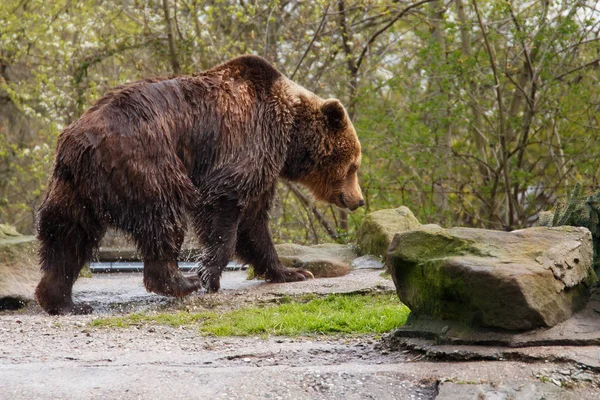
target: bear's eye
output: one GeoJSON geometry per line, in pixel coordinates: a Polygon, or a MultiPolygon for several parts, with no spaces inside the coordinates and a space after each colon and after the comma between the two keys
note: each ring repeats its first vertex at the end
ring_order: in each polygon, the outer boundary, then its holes
{"type": "Polygon", "coordinates": [[[353,164],[349,167],[348,174],[350,174],[354,173],[358,170],[359,166],[355,164],[353,164]]]}

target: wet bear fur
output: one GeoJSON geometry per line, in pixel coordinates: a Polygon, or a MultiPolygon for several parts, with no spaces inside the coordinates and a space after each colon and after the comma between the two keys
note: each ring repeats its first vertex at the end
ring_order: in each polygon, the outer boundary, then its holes
{"type": "Polygon", "coordinates": [[[59,136],[54,167],[44,199],[38,213],[38,235],[43,276],[35,291],[38,302],[49,314],[88,313],[92,308],[72,301],[72,287],[80,270],[91,258],[109,225],[133,237],[144,262],[144,284],[149,291],[168,296],[184,296],[203,287],[212,292],[219,290],[221,273],[231,258],[236,257],[252,265],[257,273],[273,283],[303,280],[311,275],[307,271],[284,268],[278,260],[269,229],[268,214],[273,202],[277,179],[281,177],[307,186],[317,198],[352,210],[363,204],[356,173],[360,164],[360,143],[343,107],[337,99],[324,100],[286,78],[265,60],[255,56],[242,56],[194,76],[162,77],[147,79],[121,86],[107,93],[79,119],[66,128],[59,136]],[[198,276],[184,277],[177,267],[177,259],[184,237],[187,218],[205,250],[198,276]]]}

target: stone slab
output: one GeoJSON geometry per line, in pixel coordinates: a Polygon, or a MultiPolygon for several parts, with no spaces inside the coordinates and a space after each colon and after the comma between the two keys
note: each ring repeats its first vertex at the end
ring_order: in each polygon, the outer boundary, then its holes
{"type": "Polygon", "coordinates": [[[509,399],[546,400],[578,400],[577,396],[563,389],[552,383],[540,382],[507,382],[500,385],[484,384],[476,384],[445,382],[438,386],[439,391],[436,400],[505,400],[509,399]]]}
{"type": "Polygon", "coordinates": [[[592,267],[592,246],[590,233],[586,228],[566,227],[551,228],[539,227],[510,232],[506,232],[469,228],[458,228],[446,229],[424,226],[420,229],[396,234],[390,245],[386,262],[396,285],[399,297],[415,314],[462,321],[469,325],[522,331],[553,326],[569,318],[584,305],[589,293],[589,288],[597,279],[592,267]]]}
{"type": "Polygon", "coordinates": [[[430,339],[439,344],[466,345],[484,345],[514,347],[520,347],[554,345],[581,346],[600,345],[600,288],[596,287],[593,291],[584,309],[574,314],[573,317],[550,328],[544,328],[523,332],[517,332],[471,327],[458,321],[446,320],[437,320],[426,317],[419,317],[411,316],[405,325],[394,332],[395,337],[430,339]]]}

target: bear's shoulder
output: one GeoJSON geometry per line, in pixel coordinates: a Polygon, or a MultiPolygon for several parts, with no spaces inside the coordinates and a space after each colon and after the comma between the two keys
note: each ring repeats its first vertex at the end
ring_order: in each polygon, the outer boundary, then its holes
{"type": "Polygon", "coordinates": [[[284,76],[281,72],[276,69],[272,64],[260,56],[252,55],[243,55],[230,60],[219,65],[198,75],[198,77],[219,75],[221,77],[226,79],[228,78],[236,80],[246,81],[253,84],[257,89],[262,88],[268,91],[276,81],[280,81],[284,76]]]}
{"type": "Polygon", "coordinates": [[[214,67],[213,70],[232,69],[242,69],[258,71],[262,71],[279,76],[282,74],[268,61],[260,56],[247,54],[249,55],[246,55],[239,56],[214,67]]]}

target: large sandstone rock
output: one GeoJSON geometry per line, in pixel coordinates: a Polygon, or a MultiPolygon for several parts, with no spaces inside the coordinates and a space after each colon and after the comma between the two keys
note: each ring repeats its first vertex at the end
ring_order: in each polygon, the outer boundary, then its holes
{"type": "Polygon", "coordinates": [[[6,225],[0,225],[0,308],[11,308],[21,302],[33,299],[33,295],[35,287],[41,276],[37,259],[37,242],[35,236],[22,236],[13,228],[6,225]]]}
{"type": "Polygon", "coordinates": [[[385,258],[388,247],[396,233],[418,229],[422,226],[410,210],[404,206],[394,209],[386,209],[373,212],[367,215],[361,225],[357,233],[357,245],[360,255],[369,254],[385,258]]]}
{"type": "Polygon", "coordinates": [[[280,260],[286,267],[307,269],[317,278],[322,277],[336,277],[346,275],[352,270],[351,263],[357,256],[353,249],[349,246],[336,244],[324,244],[313,246],[306,246],[295,244],[278,244],[276,248],[280,260]]]}
{"type": "Polygon", "coordinates": [[[475,325],[516,330],[523,330],[546,326],[552,326],[567,319],[585,304],[588,294],[588,288],[597,278],[592,268],[592,251],[591,234],[587,229],[566,226],[554,228],[539,227],[510,232],[505,232],[466,228],[443,229],[424,225],[421,229],[397,234],[389,248],[387,263],[401,300],[417,315],[424,314],[439,319],[459,320],[475,325]]]}

